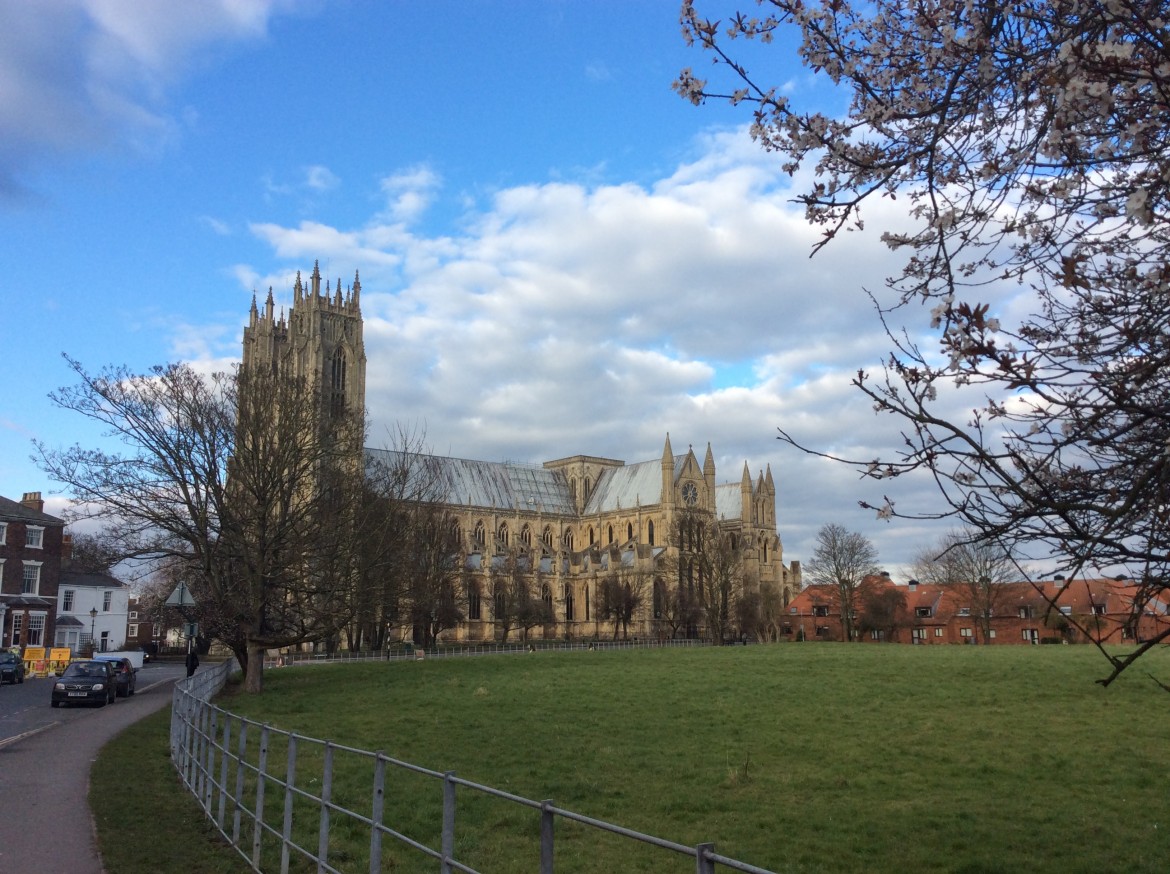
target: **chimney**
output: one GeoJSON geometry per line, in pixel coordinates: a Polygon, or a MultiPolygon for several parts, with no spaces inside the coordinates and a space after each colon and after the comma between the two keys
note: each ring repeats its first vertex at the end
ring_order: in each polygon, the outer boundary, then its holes
{"type": "Polygon", "coordinates": [[[61,557],[63,561],[68,562],[72,560],[73,552],[72,536],[69,532],[62,535],[62,544],[61,557]]]}
{"type": "Polygon", "coordinates": [[[916,579],[912,579],[908,581],[908,586],[910,591],[916,591],[918,585],[918,581],[916,579]]]}
{"type": "Polygon", "coordinates": [[[21,505],[36,512],[43,512],[44,504],[41,492],[25,492],[21,501],[21,505]]]}
{"type": "Polygon", "coordinates": [[[1058,589],[1063,588],[1065,577],[1061,574],[1057,574],[1053,576],[1054,588],[1058,589]]]}

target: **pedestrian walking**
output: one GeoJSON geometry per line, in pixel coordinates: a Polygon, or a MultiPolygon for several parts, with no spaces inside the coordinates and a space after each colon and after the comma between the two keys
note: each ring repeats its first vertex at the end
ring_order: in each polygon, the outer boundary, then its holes
{"type": "Polygon", "coordinates": [[[186,676],[189,678],[193,676],[199,664],[199,659],[193,648],[187,655],[186,660],[186,676]]]}

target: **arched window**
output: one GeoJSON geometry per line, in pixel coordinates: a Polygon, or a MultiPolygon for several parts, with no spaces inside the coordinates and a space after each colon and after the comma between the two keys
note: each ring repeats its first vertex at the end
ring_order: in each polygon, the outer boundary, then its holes
{"type": "Polygon", "coordinates": [[[542,533],[542,540],[550,549],[553,545],[553,532],[551,526],[546,525],[542,533]]]}
{"type": "Polygon", "coordinates": [[[661,581],[656,579],[653,585],[653,591],[652,614],[654,619],[661,619],[663,615],[664,605],[665,597],[664,599],[663,585],[661,581]]]}
{"type": "Polygon", "coordinates": [[[497,621],[506,614],[506,604],[504,591],[500,583],[496,583],[494,587],[494,593],[493,602],[494,617],[497,621]]]}
{"type": "Polygon", "coordinates": [[[590,477],[585,477],[584,483],[583,502],[587,502],[591,493],[592,489],[592,483],[590,477]]]}
{"type": "Polygon", "coordinates": [[[614,541],[614,529],[612,524],[608,526],[608,537],[607,544],[612,544],[614,541]]]}
{"type": "Polygon", "coordinates": [[[531,531],[529,525],[525,524],[521,531],[520,538],[522,543],[526,546],[531,546],[531,531]]]}
{"type": "Polygon", "coordinates": [[[653,520],[649,520],[647,528],[648,538],[648,544],[652,546],[655,544],[655,528],[653,520]]]}
{"type": "Polygon", "coordinates": [[[768,558],[768,545],[766,539],[762,544],[762,550],[763,562],[767,564],[768,558]]]}
{"type": "Polygon", "coordinates": [[[476,545],[480,547],[484,546],[486,536],[485,527],[482,521],[477,521],[474,530],[474,541],[476,545]]]}
{"type": "Polygon", "coordinates": [[[553,599],[550,586],[547,583],[543,585],[541,595],[542,601],[544,602],[547,621],[555,621],[555,616],[553,612],[553,599]]]}
{"type": "Polygon", "coordinates": [[[344,408],[346,400],[345,394],[346,390],[346,374],[347,362],[343,348],[339,347],[333,353],[330,363],[330,402],[334,412],[339,412],[344,408]]]}
{"type": "Polygon", "coordinates": [[[594,529],[589,525],[588,532],[588,542],[591,547],[595,543],[595,536],[594,529]]]}
{"type": "Polygon", "coordinates": [[[573,534],[571,529],[566,529],[563,536],[563,542],[564,546],[567,550],[572,551],[574,547],[574,541],[573,534]]]}
{"type": "Polygon", "coordinates": [[[570,497],[572,502],[576,505],[577,491],[577,479],[574,477],[570,479],[570,497]]]}
{"type": "Polygon", "coordinates": [[[473,582],[468,586],[468,618],[471,620],[481,620],[481,594],[478,584],[473,582]]]}
{"type": "Polygon", "coordinates": [[[590,616],[590,597],[588,584],[584,588],[584,620],[589,622],[590,616]]]}
{"type": "Polygon", "coordinates": [[[457,520],[452,520],[450,525],[449,534],[452,544],[455,549],[461,548],[462,544],[462,534],[460,525],[457,520]]]}
{"type": "Polygon", "coordinates": [[[564,588],[565,620],[568,622],[574,621],[574,598],[572,589],[570,585],[566,584],[564,588]]]}
{"type": "Polygon", "coordinates": [[[736,534],[732,533],[729,538],[729,544],[732,551],[738,550],[739,544],[738,538],[736,534]]]}
{"type": "Polygon", "coordinates": [[[507,523],[505,521],[499,525],[497,533],[497,538],[500,544],[506,548],[509,544],[509,532],[507,523]]]}
{"type": "Polygon", "coordinates": [[[634,535],[633,530],[632,523],[627,523],[627,541],[632,540],[634,535]]]}

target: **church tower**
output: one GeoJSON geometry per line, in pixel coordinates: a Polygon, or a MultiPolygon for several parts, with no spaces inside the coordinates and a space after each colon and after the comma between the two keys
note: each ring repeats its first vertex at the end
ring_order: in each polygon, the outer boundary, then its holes
{"type": "Polygon", "coordinates": [[[243,368],[262,367],[305,379],[319,393],[323,414],[332,415],[344,410],[364,418],[364,399],[366,360],[360,304],[360,281],[356,272],[352,287],[343,294],[340,279],[332,293],[327,280],[323,292],[319,267],[316,261],[309,282],[304,285],[299,270],[295,279],[293,304],[286,318],[283,310],[277,316],[271,287],[262,312],[253,296],[249,320],[243,336],[243,368]]]}

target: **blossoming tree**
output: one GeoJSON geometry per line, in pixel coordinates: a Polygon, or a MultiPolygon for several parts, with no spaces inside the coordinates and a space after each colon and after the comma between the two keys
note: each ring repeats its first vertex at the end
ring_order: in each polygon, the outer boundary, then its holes
{"type": "MultiPolygon", "coordinates": [[[[1123,573],[1143,587],[1145,609],[1165,609],[1170,550],[1170,260],[1167,209],[1170,186],[1170,21],[1165,4],[1151,0],[935,0],[912,4],[889,0],[760,0],[750,12],[711,12],[698,0],[684,0],[681,15],[684,36],[715,62],[709,80],[684,69],[673,87],[696,105],[717,98],[753,108],[752,137],[783,160],[789,173],[811,168],[814,182],[798,194],[809,221],[823,229],[817,250],[862,221],[863,208],[876,198],[904,202],[909,228],[882,236],[905,259],[876,306],[892,347],[880,373],[858,372],[854,381],[879,412],[899,419],[905,441],[880,459],[839,459],[875,479],[924,472],[935,480],[951,515],[980,541],[1054,560],[1065,574],[1123,573]],[[769,44],[787,28],[799,32],[801,63],[845,91],[849,109],[838,117],[801,106],[743,63],[746,40],[769,44]],[[915,301],[928,307],[938,346],[894,325],[893,311],[915,301]],[[990,308],[1005,285],[1030,294],[1027,315],[1011,318],[990,308]],[[975,395],[969,417],[950,417],[939,393],[975,395]]],[[[1111,655],[1111,680],[1169,632],[1123,656],[1111,655]]],[[[886,497],[879,516],[914,515],[886,497]]],[[[782,431],[781,438],[808,451],[794,436],[782,431]]]]}

